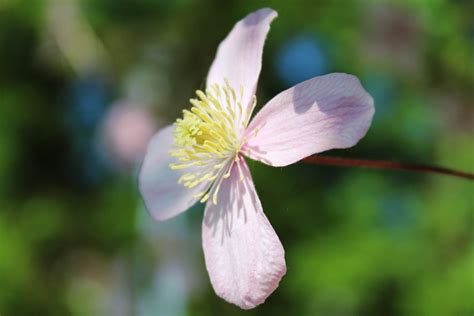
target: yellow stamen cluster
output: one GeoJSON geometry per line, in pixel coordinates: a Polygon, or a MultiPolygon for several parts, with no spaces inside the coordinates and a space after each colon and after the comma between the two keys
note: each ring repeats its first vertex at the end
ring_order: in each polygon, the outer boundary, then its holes
{"type": "Polygon", "coordinates": [[[179,118],[175,123],[174,141],[175,147],[169,154],[176,158],[178,162],[170,164],[170,168],[174,170],[189,168],[189,172],[182,175],[178,182],[188,188],[192,188],[204,182],[209,184],[204,191],[197,195],[202,202],[206,202],[212,195],[212,202],[217,205],[217,195],[222,181],[229,177],[233,164],[237,163],[241,177],[240,160],[239,152],[243,142],[242,135],[249,122],[251,114],[256,104],[256,98],[254,97],[253,104],[244,111],[242,104],[243,89],[241,86],[239,94],[225,80],[225,85],[213,85],[204,92],[200,90],[196,91],[197,98],[189,100],[192,105],[191,110],[183,110],[183,118],[179,118]]]}

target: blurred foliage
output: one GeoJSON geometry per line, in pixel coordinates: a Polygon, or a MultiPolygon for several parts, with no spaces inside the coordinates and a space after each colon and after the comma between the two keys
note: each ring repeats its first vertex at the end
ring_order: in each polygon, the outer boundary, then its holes
{"type": "MultiPolygon", "coordinates": [[[[474,73],[474,2],[461,0],[345,1],[276,0],[260,2],[241,1],[89,0],[0,0],[0,315],[163,315],[165,307],[148,308],[141,298],[159,296],[151,291],[155,274],[173,257],[181,258],[183,251],[195,256],[193,290],[177,303],[187,315],[474,315],[474,187],[471,182],[444,177],[388,171],[360,170],[298,164],[278,169],[250,162],[259,195],[268,217],[285,247],[288,271],[276,292],[259,308],[245,312],[220,300],[212,291],[199,247],[202,206],[197,206],[177,220],[155,225],[141,206],[136,184],[136,167],[118,171],[99,139],[104,115],[114,100],[126,98],[144,105],[154,113],[158,123],[168,124],[178,115],[195,89],[202,87],[217,46],[237,20],[261,6],[270,6],[280,12],[267,40],[258,94],[259,106],[289,86],[289,81],[306,79],[293,72],[287,79],[284,72],[304,67],[290,50],[308,46],[318,60],[311,69],[316,76],[324,72],[346,72],[356,74],[376,100],[376,118],[367,136],[353,149],[331,153],[336,155],[421,162],[474,171],[473,105],[474,73]],[[287,44],[302,37],[307,42],[302,46],[287,44]],[[279,60],[285,60],[285,70],[279,69],[279,60]]],[[[178,284],[182,274],[172,274],[170,284],[178,284]]]]}

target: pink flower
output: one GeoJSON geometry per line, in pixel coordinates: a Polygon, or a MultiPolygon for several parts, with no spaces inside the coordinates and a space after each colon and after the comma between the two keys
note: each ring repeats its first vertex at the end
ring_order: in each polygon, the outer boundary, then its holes
{"type": "Polygon", "coordinates": [[[286,270],[283,247],[278,237],[264,214],[245,160],[244,155],[272,166],[285,166],[296,162],[310,155],[334,148],[345,148],[353,146],[364,136],[370,125],[374,111],[372,98],[363,88],[356,77],[341,73],[315,77],[280,93],[268,102],[249,124],[250,118],[256,103],[255,92],[261,65],[263,46],[271,22],[277,15],[276,11],[266,8],[252,13],[236,24],[228,36],[220,45],[208,75],[206,92],[197,91],[197,99],[191,99],[192,109],[183,111],[183,117],[157,133],[151,141],[140,174],[140,190],[149,211],[156,220],[166,220],[183,212],[199,200],[206,204],[202,230],[202,239],[206,265],[214,289],[217,295],[244,309],[250,309],[262,303],[277,287],[286,270]]]}
{"type": "Polygon", "coordinates": [[[147,144],[157,129],[157,124],[147,110],[143,106],[124,99],[114,103],[106,114],[102,126],[102,137],[107,147],[110,152],[111,160],[121,167],[127,167],[141,161],[145,155],[147,144]]]}

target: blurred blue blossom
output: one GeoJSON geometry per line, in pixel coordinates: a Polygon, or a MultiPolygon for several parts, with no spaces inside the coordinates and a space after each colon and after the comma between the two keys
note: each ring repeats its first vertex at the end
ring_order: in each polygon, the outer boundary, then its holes
{"type": "Polygon", "coordinates": [[[106,86],[102,78],[95,76],[90,76],[88,77],[78,78],[71,83],[68,93],[70,105],[66,114],[67,123],[72,124],[71,128],[81,133],[89,131],[97,125],[104,113],[107,96],[106,86]]]}
{"type": "Polygon", "coordinates": [[[276,71],[281,81],[287,86],[291,86],[315,76],[322,75],[328,71],[328,59],[322,44],[315,36],[307,35],[300,35],[293,38],[284,43],[277,55],[275,65],[276,71]]]}
{"type": "Polygon", "coordinates": [[[109,92],[105,83],[104,79],[96,75],[89,75],[72,81],[66,92],[64,119],[64,124],[66,129],[69,134],[71,141],[72,160],[78,165],[79,170],[72,171],[86,184],[96,184],[106,175],[106,165],[103,157],[97,147],[95,140],[95,136],[97,132],[97,128],[104,114],[109,97],[109,92]]]}

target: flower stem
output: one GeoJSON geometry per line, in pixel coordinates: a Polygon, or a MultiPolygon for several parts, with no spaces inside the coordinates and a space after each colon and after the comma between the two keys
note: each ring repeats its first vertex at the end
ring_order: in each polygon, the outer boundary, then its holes
{"type": "Polygon", "coordinates": [[[452,176],[472,180],[474,180],[474,174],[455,170],[444,167],[411,163],[405,163],[381,160],[354,159],[350,158],[335,157],[318,155],[314,155],[301,160],[305,163],[326,165],[350,167],[362,167],[378,169],[391,169],[407,171],[434,173],[452,176]]]}

